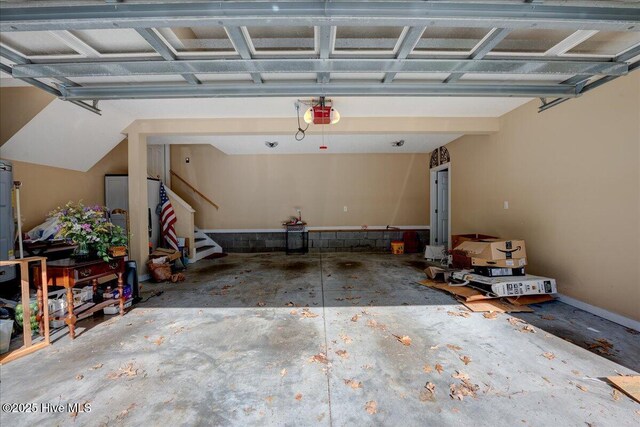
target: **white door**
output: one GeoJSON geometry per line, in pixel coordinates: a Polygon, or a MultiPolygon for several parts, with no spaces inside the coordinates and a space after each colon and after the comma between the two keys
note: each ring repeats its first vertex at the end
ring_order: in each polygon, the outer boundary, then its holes
{"type": "Polygon", "coordinates": [[[436,183],[437,193],[436,213],[437,223],[437,244],[448,247],[449,233],[449,214],[448,210],[449,204],[448,196],[449,196],[448,170],[437,171],[437,179],[436,183]]]}
{"type": "Polygon", "coordinates": [[[148,175],[149,177],[158,178],[165,181],[166,173],[165,145],[147,145],[147,153],[148,175]]]}

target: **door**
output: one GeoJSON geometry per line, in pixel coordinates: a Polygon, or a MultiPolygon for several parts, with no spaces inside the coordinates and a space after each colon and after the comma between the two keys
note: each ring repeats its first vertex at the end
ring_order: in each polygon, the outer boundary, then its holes
{"type": "Polygon", "coordinates": [[[167,174],[165,149],[165,145],[153,145],[147,144],[147,162],[148,175],[149,177],[158,178],[166,183],[166,176],[167,174]]]}
{"type": "Polygon", "coordinates": [[[160,225],[159,216],[157,213],[157,207],[160,202],[160,198],[159,194],[160,190],[160,181],[150,178],[147,180],[148,196],[148,202],[149,240],[154,250],[158,245],[162,246],[160,225]]]}
{"type": "Polygon", "coordinates": [[[437,239],[438,245],[448,247],[449,233],[449,213],[448,209],[449,205],[449,193],[448,170],[437,171],[437,179],[436,183],[437,193],[437,239]]]}

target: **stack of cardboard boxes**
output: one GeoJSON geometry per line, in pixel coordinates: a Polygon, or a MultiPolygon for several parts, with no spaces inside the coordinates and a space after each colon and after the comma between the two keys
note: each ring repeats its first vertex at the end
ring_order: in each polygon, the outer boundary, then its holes
{"type": "Polygon", "coordinates": [[[469,285],[483,290],[490,294],[501,297],[525,295],[552,294],[557,292],[556,283],[553,279],[524,274],[527,263],[526,249],[524,240],[509,240],[493,238],[489,236],[467,236],[454,236],[454,248],[452,252],[453,267],[462,270],[452,273],[452,278],[469,283],[469,285]]]}

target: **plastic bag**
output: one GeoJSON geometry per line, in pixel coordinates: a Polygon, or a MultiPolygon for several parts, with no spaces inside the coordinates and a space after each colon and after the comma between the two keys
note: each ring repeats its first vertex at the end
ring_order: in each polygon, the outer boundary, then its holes
{"type": "Polygon", "coordinates": [[[27,234],[31,240],[36,241],[42,241],[47,240],[51,238],[55,238],[57,231],[58,219],[55,217],[50,217],[45,222],[37,226],[30,230],[27,234]]]}
{"type": "Polygon", "coordinates": [[[172,271],[171,273],[171,268],[170,264],[166,263],[158,264],[152,262],[148,262],[147,265],[150,271],[152,278],[157,282],[163,282],[171,279],[172,271]]]}

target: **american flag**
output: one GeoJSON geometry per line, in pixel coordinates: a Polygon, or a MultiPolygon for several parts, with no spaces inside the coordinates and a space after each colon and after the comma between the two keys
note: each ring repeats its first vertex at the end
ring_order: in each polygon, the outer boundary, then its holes
{"type": "Polygon", "coordinates": [[[178,251],[178,243],[174,225],[177,220],[174,210],[165,190],[164,184],[160,183],[160,204],[161,206],[160,221],[162,228],[162,235],[167,244],[174,249],[178,251]]]}

